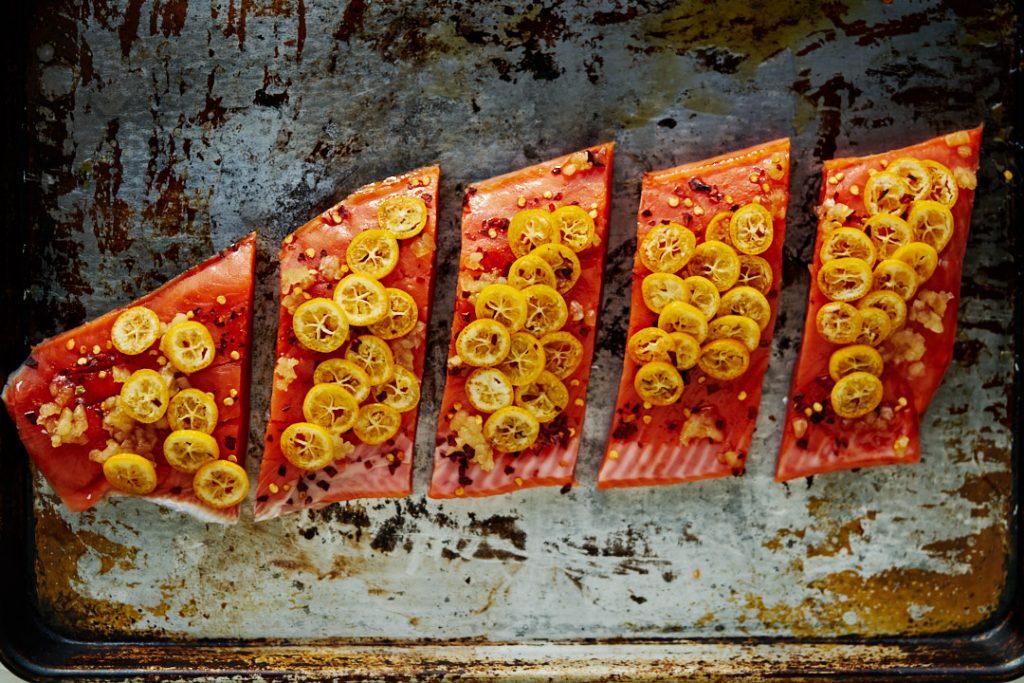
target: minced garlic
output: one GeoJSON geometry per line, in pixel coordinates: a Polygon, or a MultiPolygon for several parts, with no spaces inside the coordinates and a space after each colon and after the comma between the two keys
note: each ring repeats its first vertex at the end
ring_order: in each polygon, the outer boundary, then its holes
{"type": "Polygon", "coordinates": [[[280,356],[275,364],[274,377],[274,388],[282,391],[286,391],[290,385],[297,377],[294,367],[299,363],[298,359],[285,356],[280,356]]]}

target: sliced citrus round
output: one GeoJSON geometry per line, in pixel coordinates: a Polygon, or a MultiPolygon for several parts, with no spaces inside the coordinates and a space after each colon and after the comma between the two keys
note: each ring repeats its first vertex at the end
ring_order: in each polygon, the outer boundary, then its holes
{"type": "Polygon", "coordinates": [[[416,375],[410,370],[400,365],[396,365],[393,379],[375,387],[373,391],[375,399],[379,402],[391,407],[401,413],[407,412],[414,409],[420,403],[420,383],[416,375]]]}
{"type": "Polygon", "coordinates": [[[862,309],[870,307],[879,309],[885,312],[891,321],[891,329],[894,331],[903,327],[907,316],[907,306],[905,301],[895,292],[888,290],[872,291],[858,302],[858,308],[862,309]]]}
{"type": "Polygon", "coordinates": [[[879,352],[869,345],[859,344],[841,347],[831,354],[828,365],[830,375],[833,381],[837,381],[843,377],[854,372],[867,372],[876,376],[880,376],[884,367],[883,360],[879,352]]]}
{"type": "Polygon", "coordinates": [[[121,387],[119,398],[119,404],[130,417],[139,422],[147,424],[154,423],[164,416],[170,401],[168,385],[162,376],[156,371],[149,369],[140,369],[131,374],[121,387]]]}
{"type": "Polygon", "coordinates": [[[900,247],[911,242],[913,238],[913,232],[907,222],[897,216],[889,214],[878,214],[866,220],[864,226],[875,246],[877,258],[882,259],[888,258],[900,247]]]}
{"type": "Polygon", "coordinates": [[[908,157],[903,157],[890,162],[886,167],[886,171],[900,177],[906,185],[913,200],[928,199],[931,189],[931,176],[928,170],[919,159],[908,157]]]}
{"type": "Polygon", "coordinates": [[[739,259],[734,249],[725,243],[716,241],[705,241],[694,249],[693,255],[688,264],[687,269],[691,275],[704,277],[713,283],[719,292],[723,292],[734,286],[739,277],[740,267],[739,259]]]}
{"type": "Polygon", "coordinates": [[[353,340],[345,351],[345,358],[360,367],[366,374],[371,385],[378,385],[387,382],[394,376],[395,366],[393,353],[387,342],[380,338],[372,335],[360,335],[353,340]]]}
{"type": "Polygon", "coordinates": [[[881,261],[875,268],[873,275],[873,289],[893,291],[906,301],[910,300],[916,292],[918,285],[917,276],[913,268],[905,262],[893,258],[881,261]]]}
{"type": "Polygon", "coordinates": [[[696,238],[693,232],[675,222],[656,226],[645,235],[638,249],[638,254],[642,264],[649,270],[653,272],[661,272],[674,273],[686,266],[693,254],[696,244],[696,238]]]}
{"type": "Polygon", "coordinates": [[[129,355],[138,355],[149,349],[160,336],[160,320],[158,315],[149,308],[142,306],[135,306],[124,311],[116,319],[111,329],[111,340],[115,348],[122,353],[129,355]]]}
{"type": "Polygon", "coordinates": [[[740,270],[736,285],[752,287],[765,295],[769,293],[774,279],[772,268],[768,262],[763,257],[739,254],[740,270]]]}
{"type": "Polygon", "coordinates": [[[298,422],[287,426],[280,438],[280,447],[287,460],[298,468],[305,470],[317,470],[327,466],[334,460],[334,441],[330,432],[322,426],[306,422],[298,422]]]}
{"type": "Polygon", "coordinates": [[[575,253],[565,245],[557,244],[543,244],[531,253],[545,260],[552,269],[555,276],[557,291],[564,293],[571,289],[579,278],[581,271],[579,260],[575,253]]]}
{"type": "Polygon", "coordinates": [[[756,349],[760,341],[761,329],[758,323],[746,315],[736,314],[720,316],[710,322],[708,328],[708,339],[713,339],[729,338],[741,341],[751,353],[756,349]]]}
{"type": "Polygon", "coordinates": [[[380,229],[369,229],[357,234],[352,240],[346,250],[346,262],[353,273],[376,279],[381,279],[391,273],[398,263],[399,253],[399,247],[396,238],[388,231],[380,229]]]}
{"type": "Polygon", "coordinates": [[[512,332],[521,329],[526,320],[527,314],[527,304],[526,297],[520,290],[506,284],[492,284],[487,286],[477,294],[475,305],[475,311],[477,319],[492,319],[502,324],[512,332]]]}
{"type": "Polygon", "coordinates": [[[535,442],[539,433],[539,422],[530,412],[523,408],[516,406],[507,406],[496,411],[484,423],[484,437],[498,452],[513,453],[521,451],[532,446],[535,442]]]}
{"type": "Polygon", "coordinates": [[[930,190],[928,198],[938,202],[949,208],[954,206],[958,197],[958,187],[955,179],[949,168],[938,162],[930,160],[921,160],[922,165],[928,170],[930,181],[930,190]]]}
{"type": "Polygon", "coordinates": [[[883,386],[881,380],[873,374],[866,372],[852,372],[838,380],[831,391],[830,400],[833,410],[841,417],[850,419],[862,417],[875,409],[881,402],[883,395],[883,386]]]}
{"type": "Polygon", "coordinates": [[[509,379],[513,385],[519,386],[535,380],[545,368],[546,360],[545,353],[539,339],[526,332],[515,332],[511,337],[509,352],[503,361],[497,366],[509,379]]]}
{"type": "Polygon", "coordinates": [[[353,430],[354,434],[364,443],[371,445],[378,445],[394,437],[397,433],[401,425],[401,413],[391,406],[380,403],[372,403],[361,406],[353,430]]]}
{"type": "Polygon", "coordinates": [[[415,327],[418,320],[418,306],[412,296],[406,291],[396,288],[386,288],[388,311],[384,318],[367,326],[370,332],[386,340],[397,339],[411,332],[415,327]]]}
{"type": "Polygon", "coordinates": [[[349,329],[348,321],[340,306],[330,299],[322,298],[313,298],[301,304],[295,311],[293,318],[293,331],[300,344],[314,351],[325,353],[338,349],[347,340],[349,329]]]}
{"type": "Polygon", "coordinates": [[[341,434],[351,429],[354,424],[359,407],[359,403],[351,393],[337,384],[330,383],[314,384],[307,393],[303,401],[302,408],[303,416],[307,422],[321,426],[336,435],[341,434]]]}
{"type": "Polygon", "coordinates": [[[176,393],[170,400],[166,413],[171,430],[194,430],[210,434],[214,431],[219,419],[219,413],[216,402],[211,394],[195,388],[187,388],[176,393]]]}
{"type": "Polygon", "coordinates": [[[569,403],[569,393],[562,381],[547,371],[543,371],[533,380],[516,387],[515,392],[515,404],[527,410],[541,423],[547,423],[556,418],[569,403]]]}
{"type": "Polygon", "coordinates": [[[509,285],[521,289],[538,284],[543,284],[554,288],[557,283],[555,275],[551,265],[535,253],[532,252],[516,259],[510,267],[507,280],[509,285]]]}
{"type": "Polygon", "coordinates": [[[857,309],[848,302],[827,302],[820,307],[816,315],[816,327],[822,338],[831,343],[838,344],[850,344],[856,341],[861,331],[862,325],[861,317],[857,309]]]}
{"type": "Polygon", "coordinates": [[[826,262],[841,258],[857,258],[867,262],[870,267],[875,264],[877,254],[875,246],[870,237],[859,229],[848,227],[840,227],[829,233],[825,238],[819,253],[821,262],[826,262]]]}
{"type": "Polygon", "coordinates": [[[820,291],[829,299],[835,301],[853,301],[865,295],[872,287],[872,271],[867,262],[861,259],[851,257],[835,259],[821,265],[817,277],[817,283],[820,291]]]}
{"type": "Polygon", "coordinates": [[[674,301],[688,301],[690,297],[690,289],[683,279],[672,273],[655,272],[648,275],[643,279],[641,286],[642,297],[647,307],[654,313],[660,313],[666,305],[674,301]]]}
{"type": "Polygon", "coordinates": [[[315,384],[331,383],[339,386],[346,390],[360,403],[368,397],[370,389],[370,378],[363,368],[350,360],[339,358],[334,358],[323,361],[315,368],[313,378],[315,384]]]}
{"type": "Polygon", "coordinates": [[[730,228],[730,223],[733,213],[728,211],[724,211],[716,214],[707,225],[705,229],[704,236],[705,240],[714,240],[723,242],[731,245],[730,228]]]}
{"type": "Polygon", "coordinates": [[[158,482],[156,470],[152,462],[141,455],[130,453],[120,453],[111,456],[104,461],[102,469],[106,480],[113,488],[124,493],[135,495],[146,495],[154,491],[158,482]]]}
{"type": "Polygon", "coordinates": [[[698,363],[701,370],[712,378],[724,381],[735,379],[745,373],[749,366],[750,356],[745,344],[739,340],[728,338],[723,338],[710,341],[702,346],[698,363]]]}
{"type": "Polygon", "coordinates": [[[428,208],[421,198],[409,195],[390,197],[379,204],[377,210],[378,226],[398,239],[406,239],[417,236],[425,228],[428,217],[428,208]]]}
{"type": "Polygon", "coordinates": [[[643,364],[655,361],[669,362],[670,341],[669,333],[662,329],[655,327],[645,327],[634,333],[627,341],[626,352],[631,359],[638,364],[643,364]]]}
{"type": "Polygon", "coordinates": [[[471,405],[480,412],[492,413],[513,403],[514,399],[514,391],[513,386],[508,377],[500,370],[496,368],[476,368],[466,380],[465,391],[471,405]]]}
{"type": "Polygon", "coordinates": [[[888,338],[894,329],[891,320],[886,312],[878,308],[867,306],[858,308],[862,322],[861,331],[857,338],[857,343],[870,346],[878,346],[888,338]]]}
{"type": "Polygon", "coordinates": [[[739,208],[731,217],[729,227],[730,240],[733,247],[740,252],[751,255],[756,255],[767,251],[773,241],[773,221],[772,216],[768,209],[757,203],[750,203],[739,208]]]}
{"type": "Polygon", "coordinates": [[[707,319],[713,318],[717,313],[720,303],[720,292],[713,282],[702,276],[689,276],[683,280],[690,290],[689,303],[699,309],[707,319]]]}
{"type": "Polygon", "coordinates": [[[952,214],[949,208],[939,202],[930,200],[916,202],[911,206],[907,221],[914,236],[914,240],[925,243],[934,248],[936,252],[941,252],[949,242],[954,232],[954,223],[952,214]]]}
{"type": "Polygon", "coordinates": [[[589,212],[576,205],[567,205],[558,208],[551,215],[551,220],[560,237],[560,243],[566,245],[575,252],[583,251],[592,244],[595,236],[595,223],[589,212]]]}
{"type": "Polygon", "coordinates": [[[197,321],[184,321],[170,326],[164,334],[160,345],[160,349],[170,362],[178,371],[188,374],[204,369],[213,363],[215,354],[215,345],[209,330],[205,325],[197,321]]]}
{"type": "Polygon", "coordinates": [[[487,367],[496,365],[505,359],[508,354],[511,344],[511,336],[506,327],[491,319],[474,320],[461,330],[456,339],[456,350],[460,358],[468,365],[479,367],[487,367]]]}
{"type": "Polygon", "coordinates": [[[568,332],[558,331],[544,335],[539,339],[545,355],[545,369],[561,379],[566,379],[574,372],[580,364],[583,354],[583,345],[578,339],[568,332]]]}
{"type": "Polygon", "coordinates": [[[912,195],[906,182],[896,174],[889,172],[880,172],[873,175],[866,181],[863,192],[864,205],[870,216],[882,213],[897,215],[901,215],[911,200],[912,195]]]}
{"type": "Polygon", "coordinates": [[[656,361],[641,366],[637,371],[634,377],[634,389],[643,400],[654,405],[664,406],[673,404],[681,397],[684,387],[684,382],[678,370],[671,363],[656,361]]]}
{"type": "Polygon", "coordinates": [[[163,453],[166,461],[175,470],[186,473],[195,473],[204,463],[220,458],[220,451],[218,443],[210,434],[190,429],[180,429],[171,432],[163,442],[163,453]]]}
{"type": "Polygon", "coordinates": [[[669,349],[668,353],[671,363],[680,371],[688,370],[696,365],[698,361],[700,353],[700,344],[694,336],[683,332],[671,332],[669,335],[669,349]]]}
{"type": "Polygon", "coordinates": [[[658,319],[658,327],[667,332],[684,332],[693,336],[701,343],[706,338],[708,330],[708,322],[702,311],[691,304],[683,302],[673,302],[664,308],[658,319]]]}
{"type": "Polygon", "coordinates": [[[386,289],[375,277],[354,273],[343,278],[336,287],[333,294],[334,302],[342,309],[349,324],[359,326],[368,326],[385,320],[389,314],[390,297],[386,289]]]}
{"type": "Polygon", "coordinates": [[[719,315],[735,315],[744,316],[754,321],[762,331],[768,326],[772,314],[770,305],[766,297],[753,287],[740,286],[732,289],[722,295],[719,310],[719,315]]]}
{"type": "Polygon", "coordinates": [[[538,337],[560,330],[565,324],[568,318],[568,309],[564,299],[558,291],[546,285],[533,285],[522,290],[527,302],[527,317],[523,326],[525,330],[538,337]]]}
{"type": "Polygon", "coordinates": [[[193,480],[193,491],[198,499],[208,506],[217,509],[223,509],[235,506],[245,500],[249,490],[249,479],[244,469],[236,463],[224,460],[216,460],[205,464],[196,471],[193,480]]]}
{"type": "Polygon", "coordinates": [[[551,219],[551,213],[543,209],[525,209],[519,211],[511,218],[507,232],[508,243],[514,255],[520,257],[525,255],[540,245],[558,243],[560,236],[551,219]]]}
{"type": "Polygon", "coordinates": [[[928,280],[934,272],[938,263],[938,254],[933,247],[923,242],[912,242],[897,249],[892,256],[893,259],[906,263],[914,269],[919,285],[928,280]]]}

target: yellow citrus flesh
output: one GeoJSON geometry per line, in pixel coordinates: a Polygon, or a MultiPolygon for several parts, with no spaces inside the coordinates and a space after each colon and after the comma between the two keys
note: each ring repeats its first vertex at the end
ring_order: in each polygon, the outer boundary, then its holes
{"type": "Polygon", "coordinates": [[[514,400],[514,388],[508,377],[500,370],[496,368],[477,368],[468,377],[465,386],[465,390],[468,400],[474,408],[481,412],[492,413],[512,404],[514,400]]]}
{"type": "Polygon", "coordinates": [[[249,489],[249,479],[244,469],[235,463],[223,460],[216,460],[204,464],[195,474],[193,480],[193,491],[198,499],[208,506],[217,509],[225,509],[240,504],[247,496],[249,489]]]}
{"type": "Polygon", "coordinates": [[[388,313],[384,318],[368,326],[368,330],[373,334],[386,340],[397,339],[409,333],[415,328],[419,313],[417,304],[411,295],[406,291],[396,288],[387,288],[386,292],[388,300],[388,313]]]}
{"type": "Polygon", "coordinates": [[[511,336],[507,328],[494,320],[486,319],[472,321],[459,332],[456,341],[456,350],[460,358],[468,365],[479,367],[487,367],[496,365],[505,359],[508,354],[511,344],[511,336]]]}
{"type": "Polygon", "coordinates": [[[428,217],[428,208],[421,198],[413,196],[395,196],[384,200],[378,207],[377,211],[378,225],[398,239],[408,239],[420,234],[426,225],[428,217]]]}
{"type": "Polygon", "coordinates": [[[401,413],[390,406],[380,403],[364,404],[360,409],[353,430],[355,434],[360,440],[369,445],[378,445],[390,439],[396,435],[401,425],[401,413]]]}
{"type": "Polygon", "coordinates": [[[306,301],[297,308],[293,317],[293,331],[300,344],[311,350],[324,353],[333,351],[341,347],[347,339],[349,331],[349,323],[343,311],[333,300],[324,298],[315,298],[306,301]]]}
{"type": "Polygon", "coordinates": [[[134,372],[123,384],[119,396],[119,404],[125,412],[133,419],[141,423],[150,424],[156,422],[165,415],[170,401],[168,386],[164,379],[158,372],[148,369],[141,369],[134,372]]]}
{"type": "Polygon", "coordinates": [[[194,430],[183,429],[172,431],[165,439],[163,445],[163,453],[166,461],[173,469],[187,473],[195,473],[204,463],[220,458],[220,450],[217,441],[209,434],[194,430]]]}
{"type": "Polygon", "coordinates": [[[520,290],[505,284],[492,284],[487,286],[477,294],[475,305],[475,311],[477,319],[491,319],[502,324],[511,332],[515,332],[522,328],[527,316],[527,301],[525,296],[520,290]]]}
{"type": "Polygon", "coordinates": [[[349,324],[357,326],[367,326],[384,321],[388,317],[390,302],[390,297],[386,288],[376,278],[363,274],[354,273],[347,276],[340,281],[335,289],[333,297],[335,303],[342,309],[349,324]]]}
{"type": "Polygon", "coordinates": [[[654,313],[661,313],[665,306],[674,301],[688,302],[690,298],[690,288],[683,279],[672,273],[655,272],[648,275],[643,279],[641,286],[642,296],[646,306],[654,313]]]}
{"type": "Polygon", "coordinates": [[[829,302],[821,306],[816,315],[816,328],[822,338],[831,343],[838,344],[847,344],[854,343],[860,334],[862,326],[862,321],[859,311],[851,304],[844,302],[829,302]]]}
{"type": "Polygon", "coordinates": [[[373,335],[360,335],[353,340],[345,352],[345,358],[360,367],[366,374],[371,385],[377,385],[385,383],[394,376],[395,366],[393,353],[387,342],[373,335]]]}
{"type": "Polygon", "coordinates": [[[484,423],[484,437],[496,450],[506,453],[515,453],[526,449],[534,444],[539,433],[539,421],[527,410],[518,406],[507,406],[496,411],[484,423]]]}
{"type": "Polygon", "coordinates": [[[877,408],[883,398],[883,388],[881,380],[874,375],[867,372],[852,372],[837,381],[830,394],[830,401],[833,409],[840,417],[852,419],[862,417],[877,408]]]}
{"type": "Polygon", "coordinates": [[[369,376],[360,366],[350,360],[339,358],[335,358],[322,361],[314,370],[314,384],[331,383],[336,384],[346,390],[360,403],[368,397],[371,385],[369,376]]]}
{"type": "Polygon", "coordinates": [[[323,427],[333,434],[337,435],[346,432],[354,425],[359,406],[354,396],[341,386],[331,383],[323,383],[312,386],[304,398],[302,408],[303,416],[307,422],[323,427]]]}
{"type": "Polygon", "coordinates": [[[161,350],[174,367],[182,373],[190,374],[206,368],[214,362],[215,348],[213,339],[207,327],[198,321],[186,321],[169,326],[161,341],[161,350]]]}
{"type": "Polygon", "coordinates": [[[395,236],[390,231],[379,229],[363,230],[353,238],[346,250],[346,262],[353,273],[376,279],[380,279],[390,274],[397,265],[399,256],[399,247],[395,236]]]}
{"type": "Polygon", "coordinates": [[[103,470],[104,476],[110,486],[121,492],[134,495],[146,495],[154,491],[158,483],[156,471],[152,462],[142,456],[131,453],[121,453],[110,456],[103,464],[103,470]]]}
{"type": "Polygon", "coordinates": [[[330,464],[334,459],[334,446],[333,437],[327,429],[319,425],[306,422],[298,422],[287,426],[280,438],[280,447],[287,460],[295,466],[304,470],[318,470],[330,464]]]}
{"type": "Polygon", "coordinates": [[[520,386],[533,381],[544,371],[546,363],[545,353],[539,339],[526,332],[515,332],[511,337],[508,354],[498,367],[507,377],[514,386],[520,386]]]}
{"type": "Polygon", "coordinates": [[[672,365],[666,362],[656,361],[645,364],[638,369],[634,377],[634,389],[643,400],[652,404],[661,406],[670,405],[676,402],[682,394],[684,387],[684,382],[678,370],[672,365]]]}
{"type": "Polygon", "coordinates": [[[696,245],[696,238],[693,232],[675,222],[654,227],[646,234],[639,247],[638,254],[642,264],[652,272],[674,273],[686,266],[694,252],[696,245]]]}
{"type": "Polygon", "coordinates": [[[415,409],[420,400],[420,384],[416,374],[401,365],[396,365],[394,378],[374,388],[374,395],[377,401],[393,408],[401,413],[407,412],[415,409]]]}
{"type": "Polygon", "coordinates": [[[734,379],[744,374],[749,366],[750,358],[749,352],[743,342],[729,338],[723,338],[710,341],[702,346],[698,364],[701,370],[714,379],[725,381],[734,379]]]}
{"type": "Polygon", "coordinates": [[[211,394],[194,388],[190,388],[180,391],[171,398],[166,412],[168,423],[172,430],[187,429],[212,434],[218,422],[219,414],[216,402],[211,394]]]}
{"type": "Polygon", "coordinates": [[[117,317],[111,330],[111,341],[117,350],[128,355],[137,355],[146,351],[155,343],[160,336],[160,321],[158,315],[149,308],[142,306],[136,306],[126,310],[117,317]]]}

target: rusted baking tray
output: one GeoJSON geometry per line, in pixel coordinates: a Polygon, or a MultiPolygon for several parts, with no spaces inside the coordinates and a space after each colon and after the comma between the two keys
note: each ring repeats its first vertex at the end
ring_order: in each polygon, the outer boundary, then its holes
{"type": "MultiPolygon", "coordinates": [[[[26,677],[189,677],[613,679],[885,679],[1005,680],[1023,672],[1017,448],[1020,248],[1017,240],[1019,19],[1011,2],[549,2],[521,3],[280,0],[60,0],[38,4],[10,3],[4,18],[3,196],[4,209],[2,370],[14,370],[33,342],[141,294],[255,228],[260,232],[256,330],[272,330],[276,316],[276,244],[283,235],[361,184],[434,161],[442,166],[439,270],[412,498],[355,502],[254,524],[248,511],[234,527],[208,525],[128,498],[69,514],[31,467],[6,418],[2,430],[2,653],[5,664],[26,677]],[[772,481],[782,403],[800,339],[822,159],[900,146],[981,122],[986,126],[954,363],[924,422],[922,464],[839,473],[780,485],[772,481]],[[461,196],[465,184],[607,139],[618,142],[608,272],[577,488],[437,503],[424,497],[453,298],[461,196]],[[623,348],[640,174],[782,136],[791,136],[795,153],[780,323],[746,476],[671,487],[598,492],[594,485],[623,348]]],[[[272,368],[271,334],[256,339],[250,468],[258,467],[272,368]]]]}

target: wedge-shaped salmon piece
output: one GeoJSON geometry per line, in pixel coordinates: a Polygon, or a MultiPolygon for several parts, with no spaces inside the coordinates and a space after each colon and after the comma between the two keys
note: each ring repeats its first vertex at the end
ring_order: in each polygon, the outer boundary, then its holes
{"type": "Polygon", "coordinates": [[[962,265],[969,232],[982,132],[978,129],[958,131],[905,148],[868,156],[830,160],[825,163],[805,330],[788,403],[776,474],[779,481],[830,471],[896,463],[920,461],[919,424],[951,361],[955,338],[962,265]]]}
{"type": "Polygon", "coordinates": [[[255,238],[255,233],[140,299],[36,345],[27,361],[9,378],[2,397],[31,458],[69,509],[82,512],[112,494],[137,495],[210,521],[234,522],[250,486],[243,467],[248,435],[250,342],[255,238]]]}
{"type": "Polygon", "coordinates": [[[621,382],[610,435],[598,482],[600,488],[669,484],[743,473],[756,421],[778,307],[789,178],[789,142],[785,139],[644,176],[637,232],[637,250],[633,271],[632,306],[621,382]]]}
{"type": "Polygon", "coordinates": [[[367,185],[286,237],[281,248],[281,304],[270,415],[256,497],[255,518],[260,521],[297,510],[355,498],[408,496],[411,491],[412,460],[433,281],[439,168],[433,165],[367,185]]]}
{"type": "Polygon", "coordinates": [[[437,498],[493,495],[528,487],[572,485],[581,438],[587,387],[599,310],[610,197],[613,145],[603,144],[469,186],[464,202],[460,267],[444,397],[439,420],[430,496],[437,498]]]}

